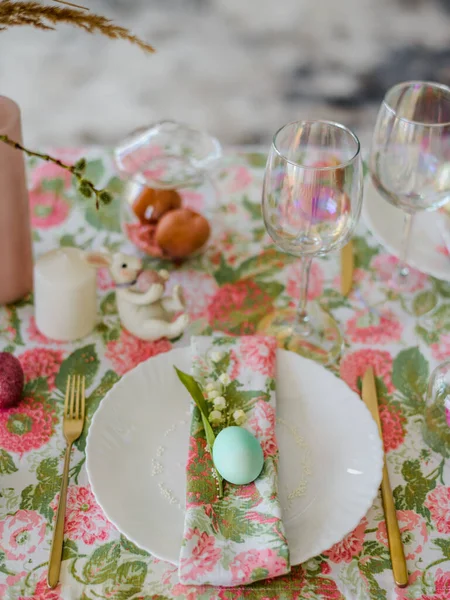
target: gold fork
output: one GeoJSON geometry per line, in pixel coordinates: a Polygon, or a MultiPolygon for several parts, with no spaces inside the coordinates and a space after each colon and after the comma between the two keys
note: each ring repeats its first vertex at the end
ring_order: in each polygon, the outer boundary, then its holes
{"type": "Polygon", "coordinates": [[[50,588],[55,588],[58,584],[60,572],[64,534],[64,527],[70,458],[72,445],[81,435],[83,428],[85,413],[85,376],[68,376],[66,389],[63,422],[63,432],[67,443],[60,495],[50,555],[47,581],[50,588]]]}

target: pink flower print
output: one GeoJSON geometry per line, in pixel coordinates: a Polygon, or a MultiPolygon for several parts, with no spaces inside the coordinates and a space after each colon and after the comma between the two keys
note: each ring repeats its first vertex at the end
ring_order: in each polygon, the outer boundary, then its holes
{"type": "Polygon", "coordinates": [[[35,449],[38,449],[48,442],[53,432],[55,417],[54,413],[44,409],[42,402],[31,398],[24,398],[17,407],[13,407],[0,411],[0,447],[8,451],[17,453],[21,455],[25,452],[35,449]]]}
{"type": "Polygon", "coordinates": [[[49,390],[55,389],[55,380],[56,376],[59,371],[64,355],[61,350],[57,350],[45,348],[36,348],[26,351],[18,357],[24,372],[26,382],[38,378],[46,378],[49,390]]]}
{"type": "Polygon", "coordinates": [[[193,320],[200,319],[205,315],[206,309],[211,299],[218,290],[218,286],[214,278],[210,275],[206,273],[193,270],[180,270],[172,273],[166,287],[166,293],[170,295],[175,285],[178,284],[182,286],[186,304],[187,311],[193,320]]]}
{"type": "Polygon", "coordinates": [[[230,376],[231,380],[233,380],[238,379],[240,371],[241,366],[241,362],[233,348],[230,352],[230,365],[231,363],[230,376]]]}
{"type": "MultiPolygon", "coordinates": [[[[406,559],[411,561],[420,556],[423,551],[424,544],[428,541],[428,535],[426,523],[424,519],[413,511],[409,510],[401,510],[396,512],[405,551],[406,559]]],[[[378,525],[376,537],[379,542],[388,548],[388,540],[385,521],[381,521],[378,525]]]]}
{"type": "Polygon", "coordinates": [[[278,447],[276,439],[275,426],[275,409],[267,402],[261,399],[256,402],[252,411],[251,416],[248,422],[249,427],[257,438],[260,443],[264,453],[264,457],[276,456],[278,451],[278,447]]]}
{"type": "Polygon", "coordinates": [[[46,524],[45,520],[39,513],[29,510],[19,510],[13,515],[9,515],[2,521],[0,521],[0,547],[5,553],[8,560],[18,560],[22,561],[34,553],[45,538],[46,524]]]}
{"type": "Polygon", "coordinates": [[[439,361],[445,360],[450,357],[450,334],[446,333],[448,334],[443,334],[440,338],[439,342],[432,344],[430,347],[433,358],[439,361]]]}
{"type": "Polygon", "coordinates": [[[205,594],[211,590],[211,586],[201,585],[195,585],[190,586],[177,583],[171,590],[171,594],[176,597],[182,596],[183,600],[196,600],[204,594],[205,594]]]}
{"type": "Polygon", "coordinates": [[[111,276],[108,268],[104,267],[97,270],[97,285],[99,289],[104,291],[112,289],[116,286],[111,276]]]}
{"type": "MultiPolygon", "coordinates": [[[[8,575],[5,580],[4,576],[2,580],[6,583],[0,583],[0,598],[7,598],[7,593],[13,585],[14,586],[20,582],[20,589],[23,589],[25,586],[25,582],[24,580],[27,574],[25,570],[12,575],[8,575]]],[[[34,600],[31,598],[24,598],[23,596],[19,596],[19,600],[34,600]]]]}
{"type": "Polygon", "coordinates": [[[233,193],[237,192],[242,191],[247,188],[252,183],[253,177],[251,170],[243,166],[237,166],[231,167],[228,171],[228,177],[229,179],[225,187],[227,193],[233,193]]]}
{"type": "Polygon", "coordinates": [[[29,196],[31,223],[33,227],[45,229],[57,226],[64,222],[67,218],[69,213],[69,205],[65,200],[53,192],[49,191],[30,191],[29,196]]]}
{"type": "Polygon", "coordinates": [[[358,385],[358,381],[362,379],[368,366],[373,366],[375,375],[383,381],[387,389],[388,393],[392,393],[395,389],[391,379],[393,359],[390,353],[386,351],[367,349],[362,349],[349,354],[345,355],[341,361],[340,368],[340,376],[355,392],[359,392],[358,385]]]}
{"type": "Polygon", "coordinates": [[[346,331],[347,336],[355,343],[372,344],[385,344],[394,341],[400,340],[403,329],[403,326],[395,314],[391,310],[373,311],[367,309],[359,312],[347,322],[346,331]]]}
{"type": "Polygon", "coordinates": [[[63,600],[60,594],[61,590],[61,584],[58,584],[55,589],[51,589],[47,586],[46,575],[37,583],[34,593],[32,597],[24,597],[20,596],[18,600],[63,600]]]}
{"type": "MultiPolygon", "coordinates": [[[[409,587],[401,588],[396,587],[395,591],[396,593],[395,600],[410,600],[410,596],[408,588],[409,587]]],[[[411,586],[418,578],[422,576],[422,571],[418,570],[409,573],[408,582],[408,586],[411,586]]]]}
{"type": "MultiPolygon", "coordinates": [[[[261,569],[267,572],[265,577],[270,578],[280,576],[287,572],[287,564],[285,559],[277,555],[275,551],[271,549],[258,550],[254,550],[245,551],[237,554],[230,565],[230,569],[232,576],[233,585],[244,584],[254,580],[253,572],[257,569],[261,569]]],[[[257,577],[259,580],[261,577],[257,577]]]]}
{"type": "Polygon", "coordinates": [[[392,406],[382,405],[379,409],[380,418],[382,426],[384,446],[386,452],[397,449],[404,442],[405,433],[404,429],[405,419],[400,410],[392,406]]]}
{"type": "Polygon", "coordinates": [[[197,191],[193,190],[185,189],[187,190],[180,190],[180,194],[182,198],[183,207],[188,208],[194,211],[201,213],[204,208],[205,204],[205,199],[203,194],[197,191]]]}
{"type": "Polygon", "coordinates": [[[235,283],[229,283],[219,288],[211,298],[206,309],[206,315],[209,323],[212,327],[230,334],[254,334],[257,328],[257,324],[262,317],[272,310],[273,301],[269,294],[262,289],[256,282],[248,279],[243,279],[235,283]]]}
{"type": "Polygon", "coordinates": [[[243,359],[245,366],[253,370],[269,377],[275,377],[275,367],[277,342],[274,338],[258,335],[252,336],[242,336],[240,339],[239,349],[243,359]]]}
{"type": "MultiPolygon", "coordinates": [[[[322,268],[319,263],[316,261],[312,263],[309,277],[308,296],[308,300],[311,301],[321,296],[323,290],[324,276],[322,268]]],[[[287,269],[287,281],[286,290],[288,294],[294,301],[296,303],[300,294],[300,286],[301,266],[300,262],[296,262],[287,269]]]]}
{"type": "MultiPolygon", "coordinates": [[[[71,486],[68,488],[67,505],[65,524],[65,530],[69,538],[75,540],[81,540],[87,545],[92,545],[98,542],[103,542],[107,540],[114,529],[111,523],[107,520],[89,488],[81,486],[71,486]]],[[[49,505],[56,512],[59,500],[59,493],[49,505]]]]}
{"type": "Polygon", "coordinates": [[[105,357],[110,360],[116,373],[123,375],[140,363],[151,357],[170,350],[172,346],[170,342],[164,338],[150,342],[138,339],[126,330],[122,330],[119,339],[108,342],[105,353],[105,357]]]}
{"type": "MultiPolygon", "coordinates": [[[[392,279],[392,274],[399,263],[399,259],[390,254],[379,254],[372,259],[371,266],[375,270],[379,279],[383,281],[388,281],[392,279]]],[[[411,268],[407,280],[398,291],[405,292],[414,292],[423,288],[428,280],[427,275],[415,269],[411,268]]]]}
{"type": "Polygon", "coordinates": [[[424,504],[429,510],[431,514],[431,517],[439,533],[450,534],[450,487],[441,485],[436,487],[433,491],[429,492],[425,501],[424,504]]]}
{"type": "Polygon", "coordinates": [[[360,553],[363,548],[364,536],[367,525],[367,519],[364,517],[357,527],[340,542],[336,544],[329,550],[323,553],[329,557],[331,561],[337,563],[344,562],[348,563],[351,562],[352,558],[360,553]]]}
{"type": "Polygon", "coordinates": [[[142,224],[138,222],[136,223],[129,223],[125,224],[124,229],[125,233],[130,241],[139,249],[143,252],[154,257],[163,257],[163,250],[157,245],[154,238],[155,234],[156,226],[152,224],[142,224]]]}
{"type": "Polygon", "coordinates": [[[199,529],[195,528],[189,530],[184,538],[189,542],[190,552],[188,558],[182,558],[180,564],[180,573],[184,579],[194,580],[198,577],[202,576],[214,569],[221,557],[221,550],[215,547],[215,537],[209,535],[205,532],[200,533],[199,529]]]}
{"type": "Polygon", "coordinates": [[[437,595],[431,597],[430,600],[447,600],[450,596],[450,571],[445,572],[440,568],[436,570],[435,579],[435,591],[437,595]]]}

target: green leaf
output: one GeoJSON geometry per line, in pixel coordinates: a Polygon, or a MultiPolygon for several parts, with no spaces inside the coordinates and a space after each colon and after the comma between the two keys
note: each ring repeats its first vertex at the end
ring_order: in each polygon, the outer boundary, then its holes
{"type": "Polygon", "coordinates": [[[18,470],[14,463],[13,459],[10,454],[6,451],[0,448],[0,475],[10,474],[18,471],[18,470]]]}
{"type": "Polygon", "coordinates": [[[258,254],[260,255],[250,257],[242,262],[237,269],[237,279],[260,276],[270,276],[278,272],[287,265],[298,259],[274,248],[269,248],[258,254]]]}
{"type": "Polygon", "coordinates": [[[450,304],[443,304],[433,313],[431,317],[435,328],[438,332],[442,333],[450,331],[450,304]]]}
{"type": "Polygon", "coordinates": [[[77,245],[76,239],[74,235],[70,234],[66,234],[62,235],[59,241],[60,246],[64,247],[68,246],[69,247],[76,247],[77,245]]]}
{"type": "Polygon", "coordinates": [[[61,476],[58,471],[58,466],[59,462],[58,458],[54,457],[45,459],[40,463],[36,471],[38,482],[34,489],[32,501],[32,508],[41,513],[50,522],[53,517],[53,511],[49,505],[60,489],[61,481],[61,476]]]}
{"type": "Polygon", "coordinates": [[[436,479],[428,479],[424,477],[421,471],[419,460],[408,460],[403,463],[402,470],[402,474],[406,484],[403,491],[406,509],[413,510],[428,519],[430,516],[429,510],[424,506],[424,502],[428,493],[436,486],[436,479]]]}
{"type": "Polygon", "coordinates": [[[103,398],[106,394],[120,378],[116,373],[109,369],[103,376],[99,385],[86,400],[86,411],[83,431],[80,437],[75,443],[76,447],[81,451],[84,452],[86,444],[86,441],[90,425],[94,414],[103,398]]]}
{"type": "Polygon", "coordinates": [[[271,297],[274,299],[276,298],[284,291],[285,287],[284,285],[276,281],[267,282],[256,279],[255,281],[263,291],[267,293],[271,297]]]}
{"type": "Polygon", "coordinates": [[[389,551],[385,546],[374,540],[368,540],[363,543],[363,554],[373,557],[378,557],[383,558],[389,560],[389,551]]]}
{"type": "Polygon", "coordinates": [[[77,374],[84,375],[86,379],[86,388],[88,388],[93,382],[99,366],[99,362],[94,344],[91,344],[78,349],[71,354],[64,360],[56,377],[55,382],[56,386],[61,392],[65,393],[68,376],[77,374]]]}
{"type": "Polygon", "coordinates": [[[250,153],[246,153],[245,156],[249,165],[255,168],[259,168],[261,169],[265,168],[267,160],[267,154],[262,152],[252,152],[250,153]]]}
{"type": "Polygon", "coordinates": [[[47,399],[49,395],[48,382],[46,378],[41,377],[27,382],[24,387],[23,395],[26,397],[30,397],[42,399],[47,399]]]}
{"type": "Polygon", "coordinates": [[[100,309],[103,315],[112,315],[117,314],[116,296],[114,290],[105,296],[102,300],[100,305],[100,309]]]}
{"type": "Polygon", "coordinates": [[[119,196],[114,196],[110,204],[106,205],[101,205],[97,210],[94,200],[87,203],[86,202],[85,217],[88,223],[97,230],[121,233],[120,219],[121,201],[119,196]]]}
{"type": "Polygon", "coordinates": [[[218,268],[214,271],[214,275],[216,282],[220,285],[236,281],[239,277],[238,273],[230,266],[225,262],[223,255],[221,255],[219,264],[218,268]]]}
{"type": "Polygon", "coordinates": [[[62,195],[64,191],[65,187],[65,183],[64,179],[60,178],[55,178],[53,179],[45,179],[41,182],[40,186],[43,191],[53,192],[57,195],[62,195]]]}
{"type": "Polygon", "coordinates": [[[257,535],[261,526],[255,522],[251,521],[246,518],[246,513],[240,506],[227,505],[221,506],[220,517],[221,517],[218,523],[218,527],[223,538],[238,543],[243,543],[248,536],[257,535]]]}
{"type": "Polygon", "coordinates": [[[347,297],[343,296],[338,290],[331,288],[326,288],[324,291],[320,300],[320,304],[328,311],[340,308],[350,308],[351,305],[347,297]]]}
{"type": "Polygon", "coordinates": [[[122,194],[124,190],[125,184],[126,183],[119,178],[115,176],[114,175],[109,181],[105,189],[110,192],[113,196],[122,194]]]}
{"type": "Polygon", "coordinates": [[[266,233],[266,231],[265,227],[258,227],[253,229],[253,239],[255,242],[259,242],[262,240],[266,233]]]}
{"type": "Polygon", "coordinates": [[[252,219],[254,220],[258,220],[262,218],[262,213],[261,204],[259,203],[255,203],[250,201],[247,195],[246,194],[243,198],[242,203],[245,209],[249,212],[252,219]]]}
{"type": "MultiPolygon", "coordinates": [[[[174,366],[174,368],[179,378],[191,396],[200,412],[203,425],[205,432],[206,439],[211,451],[213,447],[215,439],[214,433],[208,419],[209,411],[201,390],[198,384],[193,377],[181,371],[174,366]]],[[[223,496],[222,480],[221,476],[217,473],[219,488],[219,496],[223,496]]]]}
{"type": "Polygon", "coordinates": [[[147,564],[141,561],[134,561],[121,564],[116,571],[113,585],[107,585],[105,590],[107,595],[111,592],[115,592],[113,596],[115,600],[126,600],[137,593],[140,592],[147,574],[147,564]]]}
{"type": "Polygon", "coordinates": [[[442,296],[446,298],[450,298],[450,282],[443,281],[433,278],[431,278],[433,282],[435,288],[438,293],[442,296]]]}
{"type": "Polygon", "coordinates": [[[121,535],[120,539],[120,543],[123,549],[130,553],[147,557],[150,556],[149,553],[135,545],[135,544],[122,535],[121,535]]]}
{"type": "Polygon", "coordinates": [[[72,558],[76,558],[78,555],[78,551],[77,544],[73,541],[69,539],[65,539],[64,542],[63,550],[62,555],[62,561],[67,560],[72,558]]]}
{"type": "Polygon", "coordinates": [[[416,316],[421,316],[432,310],[435,306],[437,302],[437,299],[434,293],[430,291],[422,291],[414,297],[413,304],[413,311],[416,316]]]}
{"type": "MultiPolygon", "coordinates": [[[[372,561],[364,563],[358,562],[359,569],[365,576],[369,589],[369,594],[370,600],[387,600],[386,591],[381,588],[375,578],[372,571],[372,561]]],[[[391,568],[391,565],[389,561],[389,567],[386,568],[391,568]]]]}
{"type": "Polygon", "coordinates": [[[440,333],[435,330],[429,330],[420,325],[416,325],[415,330],[416,334],[428,345],[434,344],[439,342],[440,337],[440,333]]]}
{"type": "Polygon", "coordinates": [[[449,560],[450,560],[450,540],[446,539],[442,539],[438,538],[438,539],[433,540],[434,544],[439,547],[442,551],[445,558],[449,560]]]}
{"type": "Polygon", "coordinates": [[[421,353],[418,347],[414,347],[401,351],[396,357],[393,364],[393,371],[392,380],[396,388],[407,398],[412,395],[413,398],[422,398],[427,388],[429,371],[428,363],[421,353]]]}
{"type": "Polygon", "coordinates": [[[20,508],[26,510],[30,510],[32,509],[34,490],[34,486],[35,485],[31,484],[21,491],[21,499],[20,508]]]}
{"type": "Polygon", "coordinates": [[[87,164],[83,174],[84,178],[90,181],[96,186],[100,183],[104,175],[105,171],[102,159],[97,159],[92,161],[87,162],[87,164]]]}
{"type": "Polygon", "coordinates": [[[102,583],[110,579],[114,579],[116,574],[118,561],[120,557],[120,544],[114,541],[101,546],[95,550],[83,568],[83,577],[88,584],[97,584],[102,583]]]}
{"type": "Polygon", "coordinates": [[[422,431],[423,439],[427,445],[435,452],[440,453],[445,458],[450,458],[450,429],[446,419],[444,402],[437,401],[426,407],[426,416],[425,420],[422,424],[422,431]]]}
{"type": "Polygon", "coordinates": [[[379,249],[377,247],[373,247],[369,246],[365,238],[363,237],[356,236],[352,238],[354,250],[354,258],[355,268],[368,269],[370,265],[372,258],[379,253],[379,249]]]}

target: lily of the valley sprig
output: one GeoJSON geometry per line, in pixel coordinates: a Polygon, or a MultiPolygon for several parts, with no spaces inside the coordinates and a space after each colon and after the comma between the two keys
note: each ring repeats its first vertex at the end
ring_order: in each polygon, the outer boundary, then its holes
{"type": "MultiPolygon", "coordinates": [[[[229,375],[225,372],[221,372],[220,364],[224,356],[223,352],[210,352],[207,363],[207,375],[196,373],[198,381],[192,376],[174,367],[179,378],[190,394],[200,412],[204,429],[209,452],[212,450],[216,436],[222,429],[231,425],[242,425],[246,420],[245,411],[238,409],[233,411],[227,400],[227,389],[231,382],[229,375]]],[[[214,467],[212,476],[217,480],[219,499],[223,496],[223,479],[214,467]]]]}

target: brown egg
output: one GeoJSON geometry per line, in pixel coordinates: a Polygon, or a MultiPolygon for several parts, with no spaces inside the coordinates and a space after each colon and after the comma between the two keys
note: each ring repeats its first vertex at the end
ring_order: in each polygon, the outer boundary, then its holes
{"type": "Polygon", "coordinates": [[[133,210],[142,223],[154,223],[158,221],[162,215],[171,210],[180,208],[182,203],[181,196],[174,190],[155,190],[151,188],[145,188],[133,203],[133,210]]]}
{"type": "Polygon", "coordinates": [[[162,217],[157,226],[155,237],[157,243],[167,255],[173,258],[185,258],[203,246],[209,238],[210,232],[210,227],[206,218],[190,209],[184,208],[180,208],[169,212],[162,217]]]}

